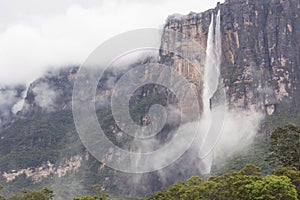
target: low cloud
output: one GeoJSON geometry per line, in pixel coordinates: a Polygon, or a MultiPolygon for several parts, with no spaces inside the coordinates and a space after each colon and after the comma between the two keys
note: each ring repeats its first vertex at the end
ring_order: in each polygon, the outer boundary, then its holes
{"type": "Polygon", "coordinates": [[[23,102],[23,99],[25,88],[24,86],[18,86],[6,87],[0,86],[0,131],[2,127],[2,126],[12,121],[17,111],[19,111],[23,102]]]}
{"type": "Polygon", "coordinates": [[[34,0],[27,2],[17,2],[13,1],[4,3],[0,1],[0,17],[5,20],[0,30],[0,82],[8,84],[18,83],[22,82],[27,84],[40,76],[50,67],[60,67],[66,65],[78,64],[82,63],[95,48],[104,41],[119,33],[139,28],[145,28],[152,27],[157,28],[162,27],[168,15],[175,13],[181,13],[186,14],[192,11],[199,12],[215,6],[218,1],[193,1],[195,0],[182,1],[178,0],[174,1],[169,0],[159,1],[132,1],[116,0],[110,1],[106,0],[97,2],[95,1],[82,1],[78,0],[67,3],[55,0],[53,1],[43,1],[43,4],[34,0]],[[45,10],[45,5],[49,9],[45,10]]]}
{"type": "Polygon", "coordinates": [[[52,88],[46,83],[41,83],[32,89],[35,96],[35,101],[39,107],[40,106],[44,111],[49,112],[54,111],[57,105],[56,104],[56,100],[58,96],[60,93],[60,91],[56,91],[52,88]]]}

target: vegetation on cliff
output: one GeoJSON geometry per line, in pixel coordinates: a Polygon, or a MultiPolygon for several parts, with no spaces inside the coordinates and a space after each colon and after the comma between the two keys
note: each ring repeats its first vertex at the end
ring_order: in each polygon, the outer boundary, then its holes
{"type": "MultiPolygon", "coordinates": [[[[275,129],[271,134],[270,139],[270,143],[268,151],[269,158],[266,162],[277,167],[271,174],[263,175],[261,168],[252,164],[246,164],[242,169],[236,170],[230,170],[221,175],[212,176],[207,179],[196,176],[192,177],[184,182],[180,181],[163,190],[145,198],[147,200],[163,200],[174,199],[187,200],[208,199],[246,199],[272,199],[283,200],[287,199],[292,200],[300,197],[300,182],[299,159],[300,156],[298,147],[299,147],[300,130],[297,126],[289,124],[275,129]]],[[[23,190],[22,194],[18,194],[7,198],[0,196],[0,200],[49,200],[53,199],[55,192],[46,187],[38,191],[23,190]]],[[[98,185],[93,185],[94,194],[74,198],[74,200],[108,200],[109,196],[103,191],[102,187],[98,185]]]]}

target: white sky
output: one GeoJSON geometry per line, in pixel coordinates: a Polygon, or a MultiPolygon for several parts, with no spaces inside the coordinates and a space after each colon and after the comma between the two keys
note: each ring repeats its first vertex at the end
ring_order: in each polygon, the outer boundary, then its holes
{"type": "Polygon", "coordinates": [[[197,12],[201,12],[215,7],[218,1],[222,2],[225,0],[25,0],[0,0],[0,84],[29,83],[41,75],[49,67],[60,67],[66,65],[82,63],[93,50],[104,41],[115,35],[123,32],[140,28],[162,28],[167,16],[174,13],[187,14],[192,11],[197,12]]]}

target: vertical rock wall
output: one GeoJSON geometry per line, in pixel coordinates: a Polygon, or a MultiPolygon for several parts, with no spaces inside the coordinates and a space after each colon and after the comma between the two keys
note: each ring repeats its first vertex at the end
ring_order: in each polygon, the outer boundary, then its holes
{"type": "MultiPolygon", "coordinates": [[[[165,30],[173,30],[181,32],[196,41],[199,45],[205,49],[206,45],[211,13],[214,12],[216,16],[218,10],[221,9],[221,24],[223,55],[221,70],[229,104],[233,107],[254,110],[262,110],[267,114],[271,115],[275,113],[291,112],[299,109],[300,93],[298,89],[300,85],[300,0],[228,0],[223,4],[218,4],[216,8],[199,14],[191,13],[186,16],[170,16],[165,26],[165,30]]],[[[202,88],[201,75],[194,72],[198,70],[190,70],[186,61],[180,57],[168,52],[162,50],[160,55],[162,63],[172,65],[185,76],[195,83],[200,93],[202,88]]],[[[200,73],[203,69],[203,61],[205,61],[205,51],[191,48],[182,49],[183,54],[191,54],[200,62],[200,73]]],[[[179,46],[184,43],[184,38],[180,40],[174,38],[174,42],[179,46]]],[[[167,45],[162,39],[162,48],[167,45]]]]}

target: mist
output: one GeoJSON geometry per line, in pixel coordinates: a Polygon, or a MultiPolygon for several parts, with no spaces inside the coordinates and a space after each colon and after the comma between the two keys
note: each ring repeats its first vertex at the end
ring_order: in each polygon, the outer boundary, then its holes
{"type": "Polygon", "coordinates": [[[0,130],[10,124],[14,119],[18,111],[20,111],[23,105],[25,92],[25,86],[21,85],[17,85],[13,86],[9,86],[11,87],[5,86],[0,86],[0,130]]]}
{"type": "Polygon", "coordinates": [[[213,7],[217,4],[217,0],[196,1],[190,0],[184,2],[179,0],[173,1],[169,0],[157,1],[139,1],[109,0],[96,1],[92,0],[84,1],[80,0],[72,1],[43,1],[31,0],[28,2],[16,2],[17,0],[6,2],[0,1],[0,71],[0,83],[7,84],[13,84],[20,83],[28,85],[43,74],[51,67],[59,68],[60,66],[80,65],[96,47],[109,38],[120,33],[140,28],[162,28],[164,23],[168,16],[174,13],[179,13],[186,14],[192,11],[199,12],[213,7]]]}

